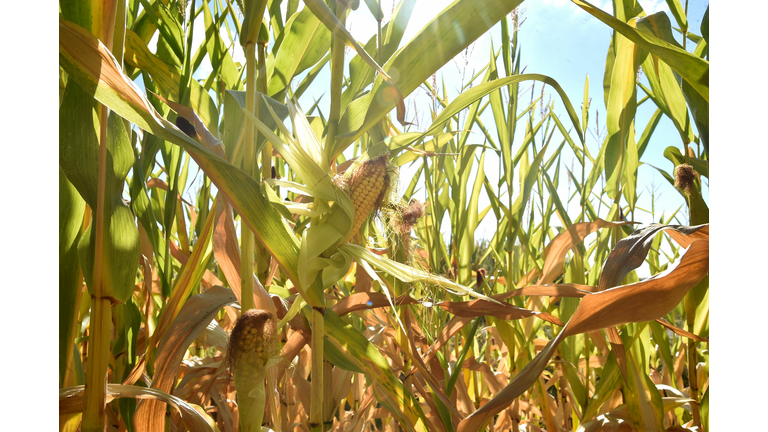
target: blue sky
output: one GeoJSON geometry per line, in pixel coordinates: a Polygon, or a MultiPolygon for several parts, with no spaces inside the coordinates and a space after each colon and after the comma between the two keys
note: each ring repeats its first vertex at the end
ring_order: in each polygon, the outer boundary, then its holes
{"type": "MultiPolygon", "coordinates": [[[[606,56],[611,36],[611,29],[568,0],[528,0],[520,6],[522,24],[518,35],[522,53],[521,63],[526,72],[548,75],[560,84],[580,115],[585,79],[589,74],[591,103],[589,129],[585,137],[592,156],[598,155],[598,143],[593,134],[596,130],[595,119],[599,117],[601,131],[605,126],[605,111],[602,83],[606,56]]],[[[492,43],[496,50],[501,46],[501,30],[498,24],[472,44],[470,48],[438,71],[438,83],[445,81],[451,99],[455,98],[461,86],[488,62],[492,43]]],[[[638,174],[638,208],[651,209],[651,189],[655,190],[656,222],[662,213],[670,214],[683,205],[678,214],[679,223],[687,224],[687,213],[683,197],[650,165],[641,165],[638,174]]],[[[663,155],[664,148],[671,145],[682,148],[682,142],[671,121],[663,116],[641,161],[671,172],[672,165],[663,155]]],[[[452,2],[445,0],[429,0],[416,3],[401,46],[410,40],[442,10],[452,2]]],[[[429,113],[432,102],[425,89],[419,88],[406,98],[407,120],[418,123],[410,130],[424,130],[429,127],[429,113]]],[[[362,1],[360,7],[348,16],[347,27],[356,39],[365,42],[376,32],[376,22],[362,1]]],[[[330,80],[329,66],[325,67],[299,101],[305,111],[321,96],[319,106],[327,116],[329,102],[327,91],[330,80]]],[[[689,30],[697,35],[707,1],[695,0],[688,3],[689,30]]],[[[570,148],[566,144],[561,159],[560,197],[569,196],[565,168],[573,165],[580,171],[570,148]]],[[[638,108],[636,119],[636,131],[638,138],[657,106],[649,100],[638,108]]],[[[553,99],[555,112],[567,128],[569,121],[558,95],[547,85],[544,100],[553,99]]],[[[674,23],[665,0],[639,0],[640,4],[648,14],[661,11],[666,13],[674,23]]],[[[476,233],[477,238],[491,238],[496,228],[496,221],[490,213],[481,223],[476,233]]],[[[497,158],[490,152],[486,156],[485,173],[492,182],[499,177],[497,158]]],[[[380,0],[386,23],[391,15],[396,0],[380,0]]],[[[490,108],[481,118],[493,137],[495,129],[490,108]]],[[[637,210],[633,219],[641,223],[653,222],[652,215],[637,210]]],[[[206,58],[195,76],[199,79],[207,76],[211,70],[206,58]]],[[[612,0],[597,0],[593,4],[612,14],[612,0]]],[[[245,62],[241,47],[236,45],[231,53],[236,62],[245,62]]],[[[578,213],[578,197],[566,205],[572,217],[578,213]]],[[[524,123],[520,123],[514,145],[520,146],[525,129],[524,123]]],[[[551,153],[564,138],[556,131],[549,149],[551,153]]],[[[483,137],[478,133],[472,133],[468,143],[483,144],[483,137]]],[[[416,167],[402,167],[402,178],[410,178],[416,167]]],[[[203,32],[196,32],[193,47],[202,43],[203,32]]],[[[535,83],[535,98],[540,96],[542,83],[535,83]]],[[[483,196],[479,208],[487,206],[490,202],[483,196]]],[[[531,87],[528,82],[520,86],[521,93],[531,87]]],[[[302,80],[301,75],[294,79],[293,89],[302,80]]],[[[201,16],[196,23],[196,28],[203,28],[201,16]]],[[[703,197],[708,201],[707,179],[703,197]]],[[[521,101],[531,100],[529,93],[521,97],[521,101]]],[[[608,210],[603,206],[599,216],[605,216],[608,210]]],[[[351,50],[346,57],[347,61],[353,57],[351,50]]],[[[190,182],[196,177],[191,169],[190,182]]],[[[196,189],[191,183],[189,193],[196,189]]],[[[602,186],[599,181],[596,190],[602,186]]],[[[559,225],[558,219],[552,225],[559,225]]]]}
{"type": "MultiPolygon", "coordinates": [[[[590,128],[594,130],[596,114],[601,119],[601,130],[605,123],[605,111],[602,84],[606,54],[610,43],[611,29],[567,0],[525,1],[521,7],[523,23],[519,35],[522,52],[522,65],[526,67],[526,72],[545,74],[557,80],[579,113],[587,74],[590,78],[590,95],[592,102],[590,113],[590,128]]],[[[457,95],[462,81],[462,68],[465,61],[467,65],[464,74],[467,80],[488,62],[492,42],[496,49],[500,48],[501,30],[499,23],[473,44],[467,57],[461,56],[445,65],[438,73],[438,84],[444,79],[451,99],[457,95]]],[[[638,179],[639,207],[651,209],[649,188],[656,189],[656,220],[663,211],[669,214],[684,204],[684,200],[654,168],[644,165],[639,168],[638,179]]],[[[670,171],[673,164],[663,157],[664,148],[671,145],[682,148],[682,142],[671,121],[663,116],[641,161],[670,171]]],[[[449,1],[417,2],[403,40],[405,44],[443,8],[449,5],[449,1]]],[[[365,41],[376,32],[376,22],[362,2],[360,8],[349,15],[348,24],[351,33],[359,40],[365,41]]],[[[419,113],[418,131],[429,127],[428,115],[432,102],[425,90],[417,89],[406,100],[408,121],[412,121],[414,99],[419,113]]],[[[330,76],[327,68],[316,78],[315,83],[300,100],[301,106],[308,107],[326,91],[330,76]]],[[[706,1],[691,1],[689,5],[689,28],[698,35],[701,18],[707,5],[706,1]]],[[[639,136],[656,107],[650,100],[638,107],[636,132],[639,136]]],[[[639,1],[647,13],[663,11],[674,21],[664,0],[639,1]]],[[[496,221],[489,217],[480,224],[477,237],[489,237],[494,233],[496,221]]],[[[553,96],[555,111],[567,126],[568,121],[562,104],[554,91],[547,86],[544,91],[553,96]]],[[[490,179],[498,178],[497,163],[489,153],[486,162],[486,174],[490,179]]],[[[593,156],[598,153],[598,144],[591,133],[587,133],[587,143],[593,156]]],[[[495,129],[491,113],[488,109],[481,118],[494,135],[495,129]]],[[[570,168],[573,155],[566,144],[561,162],[570,168]]],[[[382,0],[386,22],[391,14],[393,0],[382,0]]],[[[633,219],[645,223],[651,222],[651,215],[638,211],[633,219]]],[[[608,12],[612,12],[612,4],[610,0],[595,3],[608,12]]],[[[565,170],[561,168],[561,189],[567,194],[567,183],[564,179],[565,170]]],[[[326,113],[328,108],[327,93],[319,105],[326,113]]],[[[469,143],[481,143],[482,137],[472,134],[469,143]]],[[[678,214],[682,223],[687,223],[684,206],[678,214]]],[[[556,131],[553,141],[553,148],[563,140],[556,131]]],[[[577,210],[577,200],[572,200],[569,213],[577,210]]],[[[414,169],[403,167],[404,178],[414,169]]],[[[536,84],[536,98],[540,95],[541,84],[536,84]]],[[[522,136],[517,136],[515,143],[520,144],[522,136]]],[[[521,91],[531,86],[523,84],[521,91]]],[[[519,127],[519,133],[524,133],[524,127],[519,127]]],[[[480,206],[488,205],[486,199],[480,206]]]]}

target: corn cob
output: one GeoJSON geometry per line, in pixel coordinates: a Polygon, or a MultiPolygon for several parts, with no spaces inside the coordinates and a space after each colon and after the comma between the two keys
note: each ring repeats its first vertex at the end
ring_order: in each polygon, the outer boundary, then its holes
{"type": "Polygon", "coordinates": [[[341,243],[346,243],[356,235],[369,215],[380,207],[388,194],[392,177],[387,154],[383,156],[364,162],[341,180],[343,189],[349,194],[355,206],[355,216],[352,231],[341,243]]]}
{"type": "Polygon", "coordinates": [[[280,345],[277,333],[275,317],[269,311],[252,309],[243,313],[237,321],[230,337],[228,353],[229,366],[234,378],[239,410],[239,430],[246,431],[260,432],[266,403],[265,379],[268,368],[275,363],[280,351],[280,345]]]}

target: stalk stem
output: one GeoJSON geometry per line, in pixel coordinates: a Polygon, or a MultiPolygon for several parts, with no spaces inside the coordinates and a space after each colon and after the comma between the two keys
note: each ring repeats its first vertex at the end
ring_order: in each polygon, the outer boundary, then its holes
{"type": "Polygon", "coordinates": [[[585,399],[582,406],[582,413],[586,412],[586,409],[590,399],[589,391],[590,377],[590,338],[589,334],[584,334],[584,346],[585,368],[585,399]]]}
{"type": "MultiPolygon", "coordinates": [[[[241,300],[242,312],[254,308],[253,291],[254,247],[254,234],[243,221],[241,227],[241,300]]],[[[247,73],[246,90],[246,108],[249,112],[254,113],[256,77],[255,43],[248,43],[245,48],[247,73]]],[[[255,126],[248,121],[245,126],[243,167],[246,173],[253,175],[255,166],[255,126]]]]}
{"type": "MultiPolygon", "coordinates": [[[[332,49],[331,68],[331,97],[325,148],[328,154],[332,154],[335,144],[341,110],[341,92],[343,81],[344,57],[344,43],[340,38],[334,37],[332,49]]],[[[336,1],[336,15],[342,25],[345,25],[346,17],[346,4],[342,0],[336,1]]]]}
{"type": "Polygon", "coordinates": [[[106,189],[107,137],[108,110],[106,106],[102,105],[100,111],[99,161],[97,206],[95,218],[94,265],[91,291],[92,303],[90,333],[91,342],[88,347],[88,363],[85,376],[84,401],[82,428],[83,432],[99,431],[103,430],[105,424],[106,392],[111,322],[111,302],[103,297],[102,274],[103,259],[104,205],[106,189]]]}
{"type": "MultiPolygon", "coordinates": [[[[332,379],[324,379],[323,386],[323,426],[322,430],[326,431],[330,430],[333,423],[333,417],[335,409],[333,398],[333,390],[332,379]]],[[[323,368],[324,378],[327,377],[332,378],[332,371],[333,367],[332,363],[325,359],[323,361],[323,368]]]]}
{"type": "Polygon", "coordinates": [[[84,411],[83,413],[82,432],[103,432],[106,418],[106,387],[107,383],[112,312],[110,299],[104,298],[93,298],[92,303],[90,333],[90,343],[88,349],[88,362],[85,379],[84,411]]]}
{"type": "Polygon", "coordinates": [[[311,347],[312,351],[311,372],[311,399],[309,424],[311,432],[323,432],[323,420],[322,416],[323,412],[324,386],[324,320],[323,313],[318,310],[313,308],[312,313],[312,328],[311,347]]]}
{"type": "MultiPolygon", "coordinates": [[[[696,341],[690,339],[688,340],[687,351],[688,374],[690,395],[694,402],[691,402],[691,409],[693,420],[693,426],[702,431],[700,414],[699,393],[696,366],[696,341]]],[[[688,330],[690,333],[694,331],[693,324],[689,323],[688,330]]]]}
{"type": "MultiPolygon", "coordinates": [[[[255,264],[258,279],[265,287],[271,283],[268,279],[271,260],[271,256],[265,247],[259,242],[254,241],[254,249],[256,256],[255,264]]],[[[267,94],[266,53],[266,43],[258,43],[257,47],[258,53],[258,76],[256,84],[258,91],[262,94],[267,94]]],[[[260,173],[262,179],[267,179],[272,177],[272,144],[267,140],[263,140],[265,141],[260,155],[261,159],[261,169],[260,173]]],[[[260,105],[259,101],[255,101],[255,115],[258,119],[260,115],[260,105]]],[[[259,130],[255,129],[254,147],[258,145],[259,130]]],[[[255,172],[253,177],[257,177],[255,172]]]]}
{"type": "MultiPolygon", "coordinates": [[[[259,70],[257,83],[259,90],[262,94],[266,94],[267,90],[266,69],[266,45],[260,43],[258,46],[258,66],[259,70]]],[[[261,175],[263,179],[271,178],[272,174],[272,162],[271,158],[272,152],[272,144],[267,140],[264,145],[261,155],[261,175]]],[[[257,118],[259,114],[259,106],[255,106],[257,118]]],[[[256,139],[258,139],[258,130],[256,130],[256,139]]]]}

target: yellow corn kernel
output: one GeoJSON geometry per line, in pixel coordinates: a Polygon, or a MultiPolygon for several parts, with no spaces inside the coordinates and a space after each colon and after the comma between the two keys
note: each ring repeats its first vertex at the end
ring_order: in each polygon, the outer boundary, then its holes
{"type": "Polygon", "coordinates": [[[390,175],[387,168],[387,154],[378,158],[366,161],[357,168],[354,172],[347,175],[344,188],[350,196],[355,207],[355,216],[352,230],[348,236],[342,243],[348,242],[353,236],[357,234],[368,216],[379,207],[387,194],[390,180],[390,175]]]}
{"type": "Polygon", "coordinates": [[[280,347],[276,329],[276,321],[273,315],[265,310],[256,310],[252,309],[243,313],[236,323],[230,338],[229,358],[230,366],[234,371],[238,366],[238,361],[243,360],[247,362],[255,361],[265,366],[268,360],[279,355],[280,347]]]}

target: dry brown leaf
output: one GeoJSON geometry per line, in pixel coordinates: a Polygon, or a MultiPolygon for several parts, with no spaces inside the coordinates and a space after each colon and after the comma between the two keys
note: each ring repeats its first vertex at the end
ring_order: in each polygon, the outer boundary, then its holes
{"type": "MultiPolygon", "coordinates": [[[[518,280],[517,286],[526,286],[530,284],[538,277],[540,273],[537,267],[528,272],[519,282],[518,280]]],[[[503,277],[499,279],[503,279],[503,277]]]]}
{"type": "Polygon", "coordinates": [[[679,335],[696,341],[708,343],[710,341],[707,339],[699,336],[692,333],[688,332],[673,325],[663,318],[660,318],[655,320],[663,326],[671,330],[675,333],[679,335]]]}
{"type": "Polygon", "coordinates": [[[181,381],[173,392],[173,395],[189,402],[203,406],[205,404],[208,392],[216,377],[215,375],[217,368],[213,367],[195,367],[185,373],[181,381]]]}
{"type": "Polygon", "coordinates": [[[602,291],[620,284],[623,278],[632,270],[636,269],[644,262],[656,234],[663,230],[669,233],[675,233],[682,238],[687,237],[692,242],[697,240],[696,236],[704,240],[708,240],[708,224],[691,227],[671,225],[651,224],[637,230],[627,237],[619,241],[616,246],[611,252],[604,265],[602,270],[598,287],[598,291],[602,291]]]}
{"type": "Polygon", "coordinates": [[[428,363],[432,357],[438,351],[459,331],[473,319],[470,318],[454,316],[446,325],[438,338],[434,342],[430,349],[422,356],[423,362],[428,363]]]}
{"type": "Polygon", "coordinates": [[[141,376],[145,372],[146,364],[146,359],[144,353],[140,357],[139,361],[121,384],[128,385],[133,385],[141,376]]]}
{"type": "Polygon", "coordinates": [[[538,318],[562,327],[563,323],[558,318],[543,312],[536,312],[504,303],[495,303],[481,299],[465,302],[458,302],[444,301],[437,304],[443,309],[457,316],[473,318],[475,317],[488,315],[505,320],[514,320],[528,318],[534,316],[538,318]]]}
{"type": "Polygon", "coordinates": [[[709,241],[698,240],[693,242],[674,269],[637,283],[618,287],[587,296],[582,300],[564,332],[570,335],[588,332],[628,323],[651,321],[668,313],[682,300],[686,293],[708,273],[709,265],[709,241]]]}
{"type": "Polygon", "coordinates": [[[278,380],[280,380],[285,372],[286,368],[290,367],[292,361],[301,351],[303,347],[310,343],[311,339],[311,332],[305,331],[294,331],[283,346],[282,350],[280,355],[283,359],[278,366],[278,380]]]}
{"type": "MultiPolygon", "coordinates": [[[[597,291],[603,291],[618,285],[629,272],[639,267],[644,261],[655,237],[660,231],[665,231],[683,236],[692,236],[702,230],[701,236],[705,235],[702,231],[706,231],[706,236],[708,240],[708,225],[702,225],[694,227],[655,224],[651,224],[637,230],[627,237],[619,241],[616,247],[612,250],[603,267],[597,291]]],[[[625,349],[616,328],[610,325],[606,331],[622,375],[626,380],[627,376],[627,366],[625,349]]]]}
{"type": "Polygon", "coordinates": [[[542,351],[547,345],[547,344],[551,341],[546,339],[540,338],[535,338],[533,342],[534,342],[534,350],[537,352],[542,351]]]}
{"type": "MultiPolygon", "coordinates": [[[[461,419],[465,416],[460,415],[455,405],[451,403],[448,397],[444,392],[443,387],[424,362],[421,356],[417,355],[416,347],[412,332],[408,332],[409,349],[403,349],[402,352],[406,356],[413,362],[423,378],[428,382],[434,394],[438,396],[442,403],[461,419]]],[[[406,307],[403,314],[404,324],[407,328],[412,328],[411,311],[406,307]]],[[[429,395],[423,394],[427,399],[429,395]]]]}
{"type": "Polygon", "coordinates": [[[602,415],[603,414],[607,414],[621,405],[623,401],[623,396],[620,388],[616,388],[612,393],[607,402],[605,402],[598,412],[602,415]]]}
{"type": "Polygon", "coordinates": [[[537,282],[539,285],[551,283],[562,274],[566,253],[584,240],[585,237],[601,228],[614,227],[632,224],[637,222],[609,222],[602,219],[598,219],[592,222],[584,222],[573,224],[566,230],[555,237],[544,250],[545,262],[542,268],[542,273],[537,282]]]}
{"type": "Polygon", "coordinates": [[[419,374],[415,374],[413,382],[414,386],[424,399],[430,410],[424,410],[428,425],[428,430],[439,432],[446,432],[443,422],[438,413],[438,409],[432,397],[428,397],[428,393],[425,389],[425,383],[422,382],[424,378],[419,374]]]}
{"type": "Polygon", "coordinates": [[[374,398],[373,387],[368,387],[365,393],[358,409],[354,413],[346,432],[360,432],[364,429],[365,424],[372,416],[372,412],[371,408],[375,400],[374,398]]]}
{"type": "Polygon", "coordinates": [[[674,269],[641,282],[611,289],[584,297],[576,311],[564,328],[507,386],[486,404],[459,424],[458,432],[477,431],[485,423],[533,385],[547,365],[557,346],[566,336],[593,331],[628,323],[649,321],[665,315],[681,301],[686,293],[708,273],[709,241],[697,240],[692,243],[674,269]]]}
{"type": "Polygon", "coordinates": [[[682,377],[687,359],[687,348],[686,344],[681,343],[676,357],[673,362],[674,364],[674,372],[676,388],[681,391],[684,387],[684,383],[682,377]]]}
{"type": "Polygon", "coordinates": [[[311,390],[311,386],[309,382],[303,377],[299,374],[295,374],[290,377],[291,384],[295,387],[295,391],[294,396],[301,404],[303,411],[308,412],[310,411],[311,399],[310,400],[311,390]]]}
{"type": "MultiPolygon", "coordinates": [[[[358,292],[345,297],[340,300],[331,308],[337,315],[342,316],[354,311],[366,310],[375,308],[390,307],[390,303],[386,295],[381,293],[367,292],[358,292]]],[[[408,304],[416,304],[420,303],[406,294],[395,299],[394,304],[398,306],[408,304]]]]}
{"type": "Polygon", "coordinates": [[[635,432],[636,430],[632,425],[628,410],[624,409],[619,409],[606,414],[603,414],[582,424],[580,428],[580,432],[635,432]]]}
{"type": "MultiPolygon", "coordinates": [[[[213,432],[211,425],[213,421],[210,417],[206,418],[198,411],[185,401],[173,396],[159,392],[155,389],[143,387],[109,383],[107,387],[107,403],[120,398],[130,398],[143,400],[142,404],[151,401],[156,402],[162,400],[161,404],[169,403],[180,412],[185,426],[190,432],[213,432]]],[[[83,412],[84,386],[80,385],[75,387],[68,387],[59,390],[59,414],[83,412]]],[[[164,412],[161,417],[165,418],[164,412]]]]}
{"type": "Polygon", "coordinates": [[[547,296],[570,297],[583,297],[597,291],[597,288],[592,286],[569,283],[560,284],[531,285],[491,297],[497,300],[502,300],[517,296],[547,296]]]}
{"type": "Polygon", "coordinates": [[[672,239],[682,247],[686,248],[695,240],[709,240],[709,224],[692,227],[689,233],[676,231],[677,230],[669,230],[665,231],[672,239]]]}
{"type": "Polygon", "coordinates": [[[205,253],[205,244],[210,241],[210,236],[212,235],[214,218],[213,214],[209,214],[201,231],[201,235],[187,263],[183,266],[180,274],[176,279],[170,297],[161,314],[156,328],[150,337],[147,347],[147,354],[151,356],[160,339],[166,336],[166,332],[181,310],[198,281],[197,278],[202,276],[199,273],[199,269],[204,268],[202,264],[205,253]]]}
{"type": "Polygon", "coordinates": [[[612,326],[605,329],[611,348],[616,358],[619,369],[625,382],[627,381],[628,373],[625,349],[617,328],[612,326]]]}
{"type": "Polygon", "coordinates": [[[222,393],[219,381],[215,381],[212,386],[209,392],[211,399],[216,405],[218,414],[217,418],[220,429],[224,432],[233,432],[234,426],[233,417],[225,398],[222,393]]]}
{"type": "MultiPolygon", "coordinates": [[[[607,358],[602,356],[596,355],[591,355],[589,361],[589,368],[600,368],[605,366],[607,358]]],[[[586,359],[582,357],[579,361],[578,369],[585,369],[586,363],[586,359]]]]}
{"type": "Polygon", "coordinates": [[[503,384],[498,379],[488,364],[484,362],[480,363],[473,357],[472,357],[465,360],[462,367],[469,370],[480,372],[489,388],[492,395],[495,395],[503,389],[503,384]]]}
{"type": "Polygon", "coordinates": [[[169,100],[158,94],[149,91],[163,101],[181,116],[190,122],[194,126],[196,134],[200,142],[209,150],[223,159],[226,159],[224,149],[220,141],[214,137],[193,109],[178,103],[169,100]]]}
{"type": "Polygon", "coordinates": [[[589,332],[588,334],[590,339],[600,351],[603,355],[606,359],[610,353],[610,351],[605,339],[605,337],[602,331],[596,331],[594,332],[589,332]]]}
{"type": "Polygon", "coordinates": [[[341,175],[343,175],[347,170],[358,158],[359,157],[355,157],[341,163],[336,166],[336,174],[341,175]]]}
{"type": "MultiPolygon", "coordinates": [[[[221,286],[224,285],[210,270],[206,269],[204,273],[201,281],[204,287],[207,289],[213,286],[217,285],[221,286]]],[[[179,261],[183,266],[189,261],[189,256],[183,251],[176,246],[172,241],[170,247],[171,255],[179,261]]]]}
{"type": "MultiPolygon", "coordinates": [[[[188,347],[206,327],[221,308],[237,301],[232,291],[228,288],[216,286],[187,300],[184,305],[159,342],[152,387],[169,393],[176,379],[176,373],[188,347]]],[[[139,432],[163,432],[165,425],[165,403],[155,400],[151,400],[140,403],[134,416],[134,425],[139,432]]]]}
{"type": "MultiPolygon", "coordinates": [[[[457,381],[452,395],[453,400],[455,396],[455,403],[456,407],[462,415],[462,418],[472,413],[475,408],[475,406],[468,392],[467,385],[464,378],[460,377],[457,381]]],[[[459,419],[454,418],[454,425],[459,419]]]]}
{"type": "Polygon", "coordinates": [[[146,183],[146,187],[149,189],[154,188],[158,188],[164,190],[165,190],[169,189],[167,184],[164,180],[157,178],[152,177],[154,178],[149,178],[146,183]]]}
{"type": "MultiPolygon", "coordinates": [[[[236,234],[232,209],[231,205],[223,200],[217,198],[213,239],[214,256],[227,281],[235,294],[239,303],[241,299],[241,281],[240,268],[241,264],[239,244],[236,234]]],[[[268,293],[258,279],[253,274],[253,299],[255,308],[268,310],[277,316],[277,311],[268,293]]]]}

